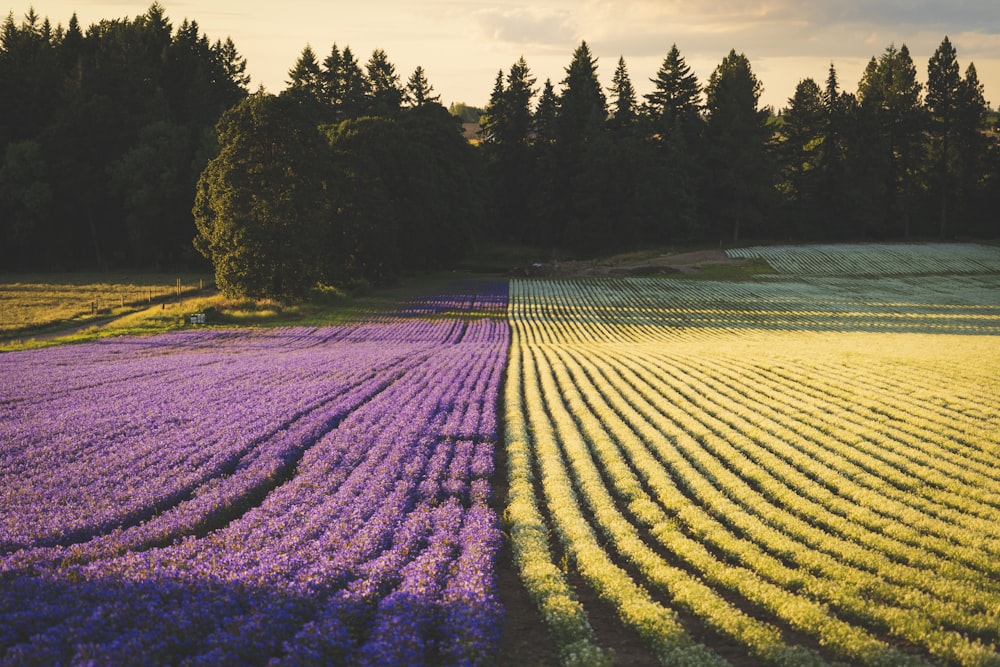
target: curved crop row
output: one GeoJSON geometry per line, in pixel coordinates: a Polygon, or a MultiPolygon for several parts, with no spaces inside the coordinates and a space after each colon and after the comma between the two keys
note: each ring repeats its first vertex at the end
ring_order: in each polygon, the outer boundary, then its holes
{"type": "MultiPolygon", "coordinates": [[[[734,293],[790,294],[794,284],[741,285],[642,279],[513,282],[511,289],[512,336],[522,361],[507,381],[517,385],[525,415],[518,446],[540,475],[533,502],[581,576],[631,624],[630,605],[663,604],[662,619],[682,612],[760,661],[776,665],[845,660],[853,664],[1000,664],[994,644],[1000,639],[1000,588],[996,587],[1000,504],[992,491],[999,481],[994,464],[1000,420],[995,400],[1000,354],[993,328],[998,307],[983,303],[978,329],[952,334],[877,333],[861,327],[830,333],[822,317],[813,331],[802,321],[792,331],[752,326],[757,303],[739,304],[734,293]],[[685,312],[719,314],[717,326],[679,324],[685,312]]],[[[925,297],[896,301],[897,317],[919,321],[928,309],[944,315],[969,299],[960,293],[935,305],[904,306],[925,297]]],[[[684,642],[697,642],[698,627],[685,625],[684,642]]],[[[868,303],[869,317],[882,316],[868,303]]]]}
{"type": "MultiPolygon", "coordinates": [[[[357,664],[482,664],[496,654],[502,611],[496,596],[494,562],[500,543],[499,521],[490,503],[497,425],[496,406],[508,343],[506,322],[477,316],[427,319],[396,312],[386,323],[319,329],[245,331],[205,330],[5,355],[0,407],[11,418],[2,421],[4,491],[4,546],[0,554],[0,664],[357,664]],[[52,516],[31,525],[32,505],[13,502],[48,488],[52,516]],[[132,392],[102,380],[120,375],[132,392]],[[63,518],[56,508],[76,505],[81,509],[63,518]]],[[[458,304],[467,311],[507,293],[502,285],[479,297],[470,294],[458,304]]]]}

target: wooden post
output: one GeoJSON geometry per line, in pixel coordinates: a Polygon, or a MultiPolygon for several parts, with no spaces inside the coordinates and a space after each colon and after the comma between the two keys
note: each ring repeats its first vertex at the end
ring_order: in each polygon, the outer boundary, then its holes
{"type": "Polygon", "coordinates": [[[176,282],[176,296],[180,297],[181,287],[181,279],[177,277],[176,282]]]}

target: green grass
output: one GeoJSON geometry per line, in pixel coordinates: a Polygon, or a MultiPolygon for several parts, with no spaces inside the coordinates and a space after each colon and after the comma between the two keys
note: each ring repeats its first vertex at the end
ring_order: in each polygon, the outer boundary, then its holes
{"type": "Polygon", "coordinates": [[[293,303],[272,300],[230,299],[212,289],[198,290],[199,279],[209,286],[212,282],[202,277],[182,277],[182,294],[176,296],[176,278],[170,280],[170,289],[161,275],[114,276],[112,280],[105,274],[54,275],[48,276],[38,274],[0,277],[0,303],[6,325],[0,328],[0,352],[82,342],[123,335],[147,335],[197,326],[258,327],[295,326],[333,326],[360,321],[395,311],[401,302],[442,293],[452,281],[466,279],[486,279],[484,275],[465,272],[440,272],[406,277],[390,285],[375,287],[362,286],[348,292],[332,289],[316,294],[314,299],[293,303]],[[189,317],[197,312],[206,314],[206,325],[192,325],[189,317]],[[92,312],[91,303],[97,299],[105,305],[92,312]],[[145,299],[150,288],[154,290],[152,304],[145,299]]]}
{"type": "Polygon", "coordinates": [[[145,309],[149,306],[188,296],[204,287],[213,285],[212,276],[204,274],[60,273],[56,274],[22,274],[0,275],[0,339],[11,339],[47,333],[69,327],[76,328],[145,309]]]}

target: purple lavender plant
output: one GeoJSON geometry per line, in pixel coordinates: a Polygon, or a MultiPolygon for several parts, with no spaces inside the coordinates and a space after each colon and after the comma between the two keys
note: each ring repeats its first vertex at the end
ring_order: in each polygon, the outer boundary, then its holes
{"type": "Polygon", "coordinates": [[[379,315],[357,325],[323,329],[229,330],[205,329],[0,355],[0,664],[60,664],[476,664],[487,662],[496,650],[501,609],[496,601],[494,566],[500,538],[497,516],[488,503],[497,433],[495,407],[508,344],[505,283],[468,283],[440,299],[379,315]]]}

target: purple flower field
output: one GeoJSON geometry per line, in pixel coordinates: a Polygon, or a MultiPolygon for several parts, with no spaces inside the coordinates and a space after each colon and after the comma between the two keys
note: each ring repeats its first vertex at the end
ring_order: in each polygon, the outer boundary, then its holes
{"type": "Polygon", "coordinates": [[[506,283],[472,284],[440,302],[417,303],[369,323],[329,328],[227,330],[211,328],[0,355],[0,665],[116,664],[461,665],[487,663],[497,650],[502,613],[495,591],[495,559],[502,538],[490,495],[497,435],[496,401],[507,352],[506,283]]]}

